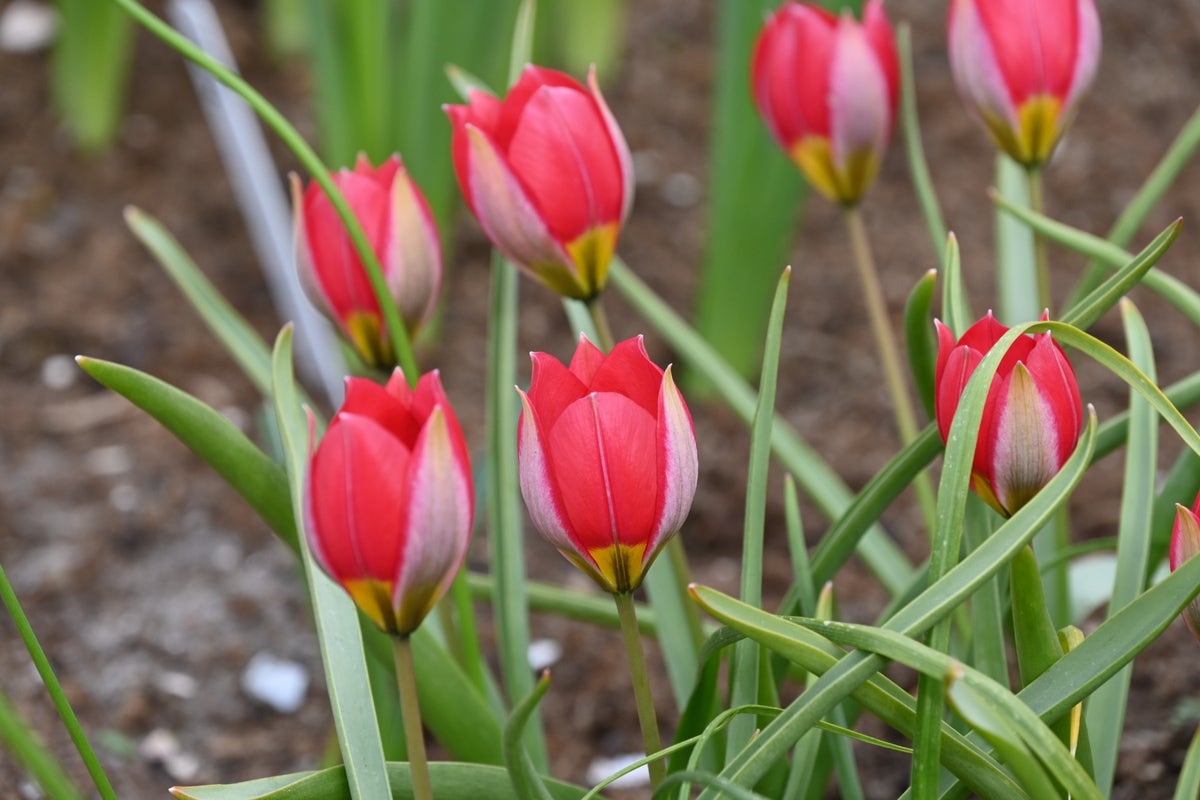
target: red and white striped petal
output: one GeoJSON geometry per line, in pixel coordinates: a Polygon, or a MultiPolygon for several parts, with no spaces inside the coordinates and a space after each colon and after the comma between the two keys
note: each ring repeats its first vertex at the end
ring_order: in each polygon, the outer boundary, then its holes
{"type": "Polygon", "coordinates": [[[836,34],[836,44],[830,69],[830,86],[829,99],[831,126],[830,136],[833,160],[839,171],[846,170],[850,159],[857,155],[868,154],[877,162],[884,154],[892,125],[888,78],[865,31],[847,11],[840,19],[836,34]]]}
{"type": "Polygon", "coordinates": [[[384,245],[382,262],[385,278],[392,296],[396,298],[399,311],[412,331],[428,320],[436,304],[440,290],[443,270],[440,237],[430,208],[426,200],[416,187],[406,170],[400,168],[395,172],[390,185],[390,216],[387,239],[384,245]]]}
{"type": "Polygon", "coordinates": [[[635,190],[635,177],[631,153],[624,135],[598,87],[595,64],[589,69],[588,86],[592,96],[600,112],[619,166],[621,190],[620,216],[618,221],[622,224],[627,220],[633,205],[635,190]]]}
{"type": "Polygon", "coordinates": [[[950,11],[948,45],[952,73],[961,95],[977,108],[984,117],[1003,122],[1013,131],[1018,127],[1016,103],[997,56],[996,50],[976,3],[972,0],[952,0],[950,11]]]}
{"type": "Polygon", "coordinates": [[[663,375],[658,402],[657,429],[657,451],[658,496],[656,506],[657,521],[647,545],[645,558],[652,558],[669,537],[680,530],[691,508],[698,481],[698,456],[694,428],[690,413],[673,380],[672,370],[669,365],[663,375]]]}
{"type": "Polygon", "coordinates": [[[570,526],[550,463],[550,455],[545,445],[545,437],[539,424],[538,414],[526,393],[518,389],[522,404],[522,411],[518,426],[518,455],[521,492],[531,519],[536,527],[551,544],[561,551],[577,553],[581,559],[592,560],[585,550],[570,533],[570,526]]]}

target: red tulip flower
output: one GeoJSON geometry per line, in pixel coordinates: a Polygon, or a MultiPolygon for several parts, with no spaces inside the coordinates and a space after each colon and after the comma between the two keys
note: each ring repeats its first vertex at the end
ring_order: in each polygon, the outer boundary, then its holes
{"type": "MultiPolygon", "coordinates": [[[[394,155],[376,169],[360,154],[353,171],[344,169],[330,176],[348,202],[381,265],[384,277],[411,336],[434,310],[442,278],[442,257],[437,227],[425,198],[406,172],[399,157],[394,155]]],[[[387,369],[396,362],[381,311],[369,279],[339,216],[318,184],[312,182],[303,192],[298,178],[292,180],[297,265],[303,286],[313,304],[335,323],[366,364],[387,369]]]]}
{"type": "Polygon", "coordinates": [[[754,101],[775,140],[797,164],[809,182],[830,199],[850,206],[858,202],[872,181],[884,156],[896,115],[899,68],[892,30],[880,0],[871,0],[865,6],[861,25],[846,11],[839,17],[819,6],[796,2],[785,3],[768,19],[756,43],[751,67],[754,101]]]}
{"type": "Polygon", "coordinates": [[[621,227],[632,207],[634,186],[632,164],[628,147],[597,86],[594,68],[589,76],[588,89],[561,72],[529,65],[503,101],[479,89],[471,92],[468,105],[446,105],[453,129],[453,159],[458,182],[466,201],[492,243],[509,258],[551,289],[566,297],[589,300],[603,289],[621,227]]]}
{"type": "Polygon", "coordinates": [[[521,392],[523,407],[519,428],[519,468],[522,493],[534,524],[561,553],[610,593],[627,593],[637,588],[660,549],[682,526],[694,497],[698,472],[696,443],[690,413],[673,380],[669,366],[665,372],[648,359],[640,336],[617,344],[607,357],[583,336],[568,368],[546,353],[534,353],[532,380],[528,394],[521,392]]]}
{"type": "MultiPolygon", "coordinates": [[[[1001,514],[1010,517],[1057,474],[1074,449],[1082,429],[1082,406],[1074,371],[1059,345],[1047,334],[1018,337],[1000,362],[987,396],[972,466],[972,485],[978,495],[1001,514]]],[[[977,365],[1008,329],[989,314],[969,328],[957,342],[949,328],[937,321],[939,347],[935,375],[935,408],[939,430],[944,441],[948,435],[961,395],[977,365]]]]}
{"type": "Polygon", "coordinates": [[[328,575],[349,593],[359,607],[383,630],[394,635],[411,634],[448,588],[466,555],[473,517],[474,501],[471,471],[464,438],[436,371],[422,376],[415,389],[410,389],[398,368],[385,387],[366,379],[348,378],[346,399],[310,459],[305,498],[306,534],[315,560],[328,575]]]}
{"type": "Polygon", "coordinates": [[[1101,48],[1100,24],[1093,0],[951,0],[948,18],[948,44],[951,68],[961,96],[982,119],[998,146],[1017,162],[1032,168],[1048,159],[1071,116],[1078,99],[1095,75],[1101,48]]]}
{"type": "MultiPolygon", "coordinates": [[[[1183,563],[1200,552],[1200,496],[1197,497],[1192,509],[1176,504],[1177,512],[1169,548],[1169,564],[1172,572],[1179,568],[1183,563]]],[[[1200,597],[1192,600],[1184,610],[1182,615],[1194,638],[1200,641],[1200,597]]]]}

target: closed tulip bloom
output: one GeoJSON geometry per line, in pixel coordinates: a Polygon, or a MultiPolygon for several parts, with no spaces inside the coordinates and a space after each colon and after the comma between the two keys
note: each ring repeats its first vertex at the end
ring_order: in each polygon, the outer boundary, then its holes
{"type": "MultiPolygon", "coordinates": [[[[1001,361],[986,398],[972,469],[972,485],[978,495],[1001,514],[1010,517],[1057,474],[1074,449],[1082,429],[1082,406],[1074,371],[1059,345],[1047,333],[1017,338],[1001,361]]],[[[977,365],[1007,330],[989,313],[956,340],[951,330],[937,321],[939,345],[935,376],[935,406],[938,425],[943,441],[947,438],[961,395],[977,365]]]]}
{"type": "Polygon", "coordinates": [[[424,375],[411,390],[398,368],[385,387],[362,378],[347,378],[346,400],[310,458],[305,497],[306,534],[313,556],[322,569],[351,595],[357,605],[384,631],[394,635],[411,634],[448,588],[466,555],[473,517],[474,499],[470,465],[462,433],[436,371],[424,375]]]}
{"type": "Polygon", "coordinates": [[[589,76],[587,89],[562,72],[528,65],[503,101],[479,89],[471,92],[468,104],[445,106],[452,125],[453,160],[458,182],[467,204],[494,245],[532,276],[565,297],[587,300],[602,291],[621,228],[632,206],[634,186],[631,156],[626,141],[597,87],[594,67],[589,76]]]}
{"type": "Polygon", "coordinates": [[[768,19],[756,43],[751,66],[754,101],[775,140],[797,164],[809,182],[830,199],[850,206],[857,203],[870,185],[886,151],[896,113],[899,69],[893,34],[880,0],[871,0],[865,6],[861,25],[847,10],[839,17],[818,6],[796,2],[785,3],[768,19]]]}
{"type": "MultiPolygon", "coordinates": [[[[1172,572],[1200,551],[1200,497],[1198,496],[1191,510],[1179,504],[1176,505],[1177,512],[1169,548],[1169,563],[1172,572]]],[[[1200,598],[1192,600],[1184,609],[1182,616],[1195,639],[1200,640],[1200,598]]]]}
{"type": "Polygon", "coordinates": [[[1100,24],[1093,0],[951,0],[948,18],[948,47],[952,72],[962,98],[980,116],[999,147],[1014,160],[1031,168],[1047,161],[1074,111],[1077,101],[1093,79],[1098,64],[1101,45],[1100,24]]]}
{"type": "MultiPolygon", "coordinates": [[[[438,230],[426,200],[408,174],[398,156],[393,156],[374,169],[361,154],[353,170],[344,169],[330,176],[348,202],[380,264],[387,285],[411,336],[428,319],[436,304],[442,277],[442,258],[438,230]]],[[[335,323],[363,360],[370,365],[387,369],[395,365],[395,358],[377,298],[353,244],[333,206],[315,181],[303,190],[298,178],[292,178],[296,256],[302,285],[313,304],[335,323]]]]}
{"type": "Polygon", "coordinates": [[[665,372],[648,359],[640,336],[617,344],[607,357],[583,336],[568,368],[546,353],[534,353],[530,392],[520,392],[523,406],[519,427],[519,468],[522,493],[534,524],[561,553],[610,593],[626,593],[637,588],[660,549],[682,526],[694,497],[698,472],[696,443],[690,413],[673,380],[669,366],[665,372]]]}

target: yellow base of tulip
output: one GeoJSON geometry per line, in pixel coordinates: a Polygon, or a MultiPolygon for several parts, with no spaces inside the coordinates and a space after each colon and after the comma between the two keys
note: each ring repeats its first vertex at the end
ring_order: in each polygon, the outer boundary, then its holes
{"type": "Polygon", "coordinates": [[[862,150],[849,154],[840,168],[835,163],[828,138],[809,136],[795,142],[790,151],[791,156],[809,182],[830,200],[845,205],[853,205],[860,199],[874,178],[878,168],[878,160],[870,150],[862,150]]]}
{"type": "Polygon", "coordinates": [[[644,567],[643,562],[645,543],[634,545],[616,544],[602,548],[590,549],[589,553],[596,564],[601,576],[608,585],[609,591],[617,593],[633,591],[641,582],[644,567]]]}
{"type": "Polygon", "coordinates": [[[389,341],[383,336],[381,319],[378,315],[365,312],[353,312],[343,322],[344,329],[355,350],[364,363],[372,367],[387,369],[395,365],[396,361],[389,341]]]}
{"type": "Polygon", "coordinates": [[[984,120],[993,137],[1004,152],[1019,163],[1027,167],[1034,167],[1046,162],[1059,139],[1061,103],[1057,98],[1047,95],[1039,95],[1028,99],[1018,110],[1018,124],[1015,130],[1009,121],[993,116],[985,115],[984,120]]]}

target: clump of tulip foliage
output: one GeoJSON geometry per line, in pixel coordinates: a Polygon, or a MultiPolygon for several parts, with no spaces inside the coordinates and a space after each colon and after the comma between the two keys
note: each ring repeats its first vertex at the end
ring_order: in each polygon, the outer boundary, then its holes
{"type": "MultiPolygon", "coordinates": [[[[309,181],[293,178],[295,263],[302,286],[361,366],[327,425],[291,377],[291,328],[282,330],[273,350],[217,321],[219,331],[260,355],[251,377],[270,387],[284,454],[277,462],[196,400],[127,367],[81,358],[88,373],[145,408],[217,468],[295,551],[306,575],[329,684],[341,766],[242,784],[174,789],[179,798],[269,797],[586,798],[601,792],[552,779],[536,704],[556,687],[548,673],[535,683],[526,662],[530,597],[522,566],[524,520],[588,578],[597,591],[542,586],[540,608],[621,629],[630,667],[625,711],[642,726],[646,778],[657,797],[811,797],[835,780],[844,796],[863,795],[850,742],[895,747],[857,732],[859,718],[873,716],[896,733],[912,763],[909,797],[1102,798],[1112,791],[1132,659],[1181,614],[1199,638],[1200,437],[1178,409],[1200,400],[1194,378],[1160,389],[1145,324],[1126,294],[1141,281],[1195,318],[1200,294],[1151,270],[1180,230],[1174,224],[1137,253],[1050,219],[1041,208],[1042,180],[1099,64],[1101,21],[1091,0],[949,0],[946,57],[963,101],[1001,155],[1018,165],[1029,202],[998,193],[994,202],[1034,231],[1022,277],[1003,276],[1002,316],[969,312],[957,250],[927,183],[917,188],[937,249],[937,273],[917,278],[905,312],[905,352],[881,289],[863,213],[896,128],[916,136],[915,104],[900,110],[907,55],[881,0],[868,0],[860,14],[786,1],[764,20],[744,76],[765,129],[820,195],[841,207],[862,292],[847,313],[866,312],[895,412],[896,458],[853,495],[772,411],[790,271],[778,282],[758,387],[746,385],[614,255],[633,209],[633,158],[594,72],[584,80],[538,65],[515,70],[506,92],[458,76],[462,103],[448,105],[453,171],[466,206],[495,248],[488,439],[466,438],[440,378],[457,368],[432,354],[419,364],[409,343],[434,316],[446,267],[429,205],[399,156],[333,173],[297,144],[309,181]],[[700,373],[747,422],[751,442],[741,589],[736,597],[690,582],[686,530],[694,496],[704,459],[717,457],[697,434],[672,361],[700,373]],[[1123,444],[1128,462],[1108,612],[1086,635],[1072,611],[1067,565],[1076,553],[1066,502],[1093,460],[1123,444]],[[514,282],[521,274],[562,297],[577,338],[538,344],[529,385],[513,387],[514,282]],[[784,505],[795,512],[798,488],[836,512],[809,549],[797,513],[786,519],[790,554],[763,552],[770,457],[788,473],[784,505]],[[839,622],[833,605],[839,569],[856,549],[896,600],[874,626],[839,622]],[[931,556],[914,566],[877,523],[910,486],[920,500],[931,556]],[[1074,372],[1079,359],[1094,359],[1130,385],[1129,411],[1099,423],[1074,372]],[[1089,254],[1107,267],[1088,274],[1065,303],[1050,297],[1047,240],[1089,254]],[[494,606],[501,673],[490,677],[474,626],[472,580],[494,606]],[[781,608],[762,607],[762,562],[788,557],[795,577],[781,608]],[[1159,418],[1184,442],[1186,453],[1161,483],[1154,481],[1159,418]],[[640,311],[645,327],[613,335],[603,309],[615,289],[640,311]],[[1124,354],[1088,334],[1088,327],[1118,305],[1128,344],[1124,354]],[[671,680],[655,686],[642,654],[646,635],[657,639],[671,680]],[[462,572],[472,534],[488,539],[486,577],[462,572]],[[398,751],[379,736],[398,700],[406,739],[398,751]],[[890,661],[916,670],[915,693],[884,673],[890,661]],[[653,695],[670,691],[678,713],[658,718],[653,695]],[[425,737],[433,736],[452,760],[428,761],[425,737]],[[431,634],[429,615],[439,608],[457,622],[431,634]],[[640,334],[655,331],[671,350],[649,351],[640,334]]],[[[1192,747],[1176,797],[1200,792],[1200,747],[1192,747]]],[[[127,0],[118,2],[190,58],[196,52],[127,0]]],[[[525,63],[529,5],[517,25],[515,65],[525,63]]],[[[914,173],[927,172],[919,147],[908,149],[914,173]]],[[[292,144],[299,139],[276,115],[267,119],[292,144]]],[[[101,766],[94,764],[100,794],[112,796],[101,766]]],[[[131,215],[139,236],[154,223],[131,215]]],[[[80,731],[80,752],[96,761],[80,731]]]]}

